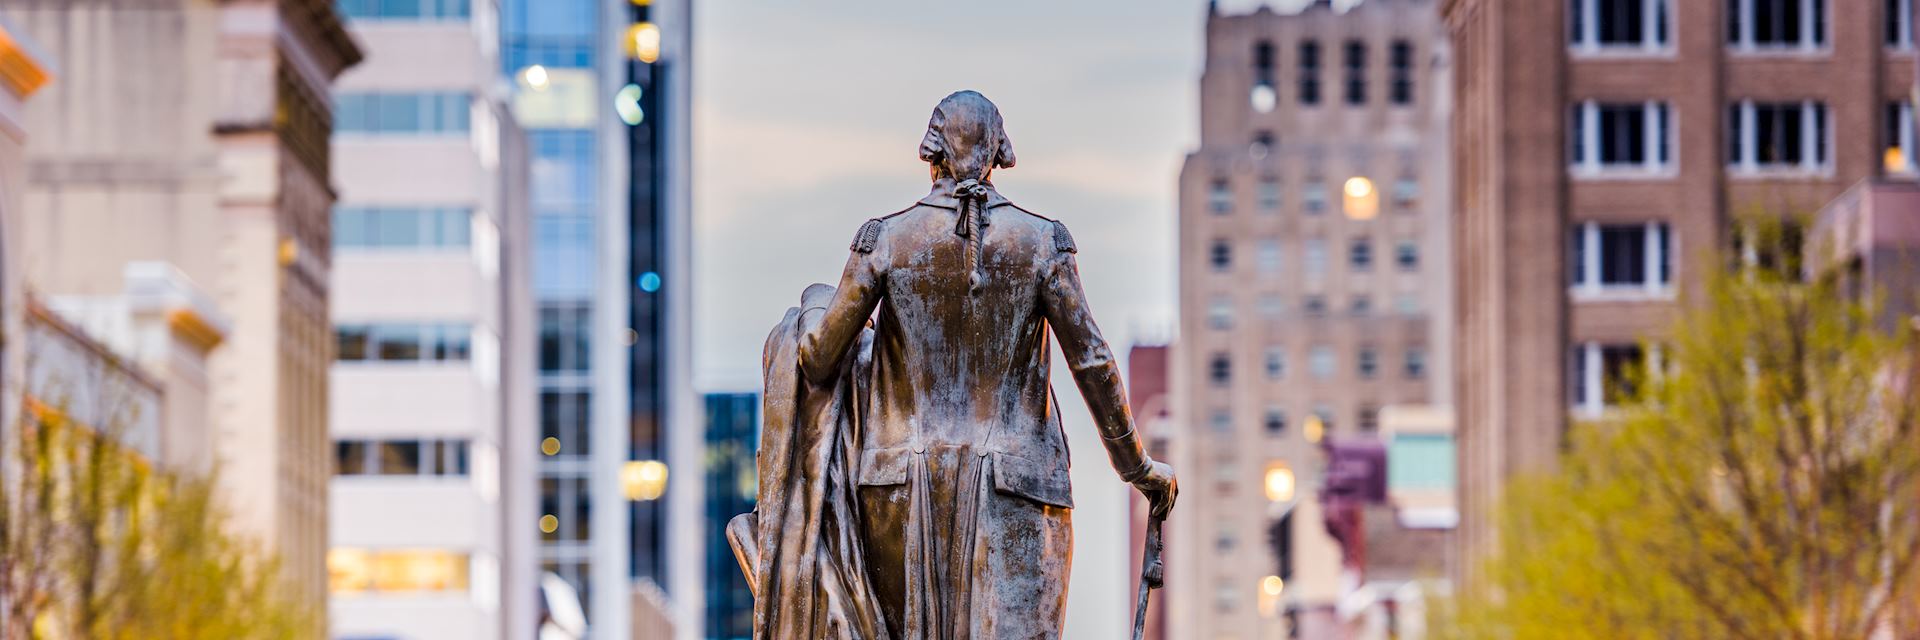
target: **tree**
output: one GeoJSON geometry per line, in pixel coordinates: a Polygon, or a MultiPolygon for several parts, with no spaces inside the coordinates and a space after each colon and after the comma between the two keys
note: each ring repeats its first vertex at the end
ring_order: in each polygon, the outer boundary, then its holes
{"type": "Polygon", "coordinates": [[[1558,471],[1510,483],[1499,512],[1501,553],[1449,609],[1454,619],[1435,622],[1464,638],[1729,638],[1864,639],[1893,630],[1897,611],[1920,597],[1914,565],[1920,548],[1920,404],[1911,327],[1876,325],[1875,303],[1848,298],[1838,282],[1800,282],[1794,269],[1759,266],[1712,276],[1701,299],[1688,301],[1668,338],[1645,349],[1663,361],[1635,373],[1616,411],[1573,427],[1558,471]]]}
{"type": "Polygon", "coordinates": [[[227,531],[229,518],[217,500],[212,474],[197,476],[158,470],[119,437],[131,410],[108,362],[87,372],[94,384],[73,386],[88,392],[61,397],[62,406],[72,406],[74,396],[93,411],[81,411],[101,424],[83,424],[70,417],[76,414],[40,403],[29,394],[19,422],[0,446],[5,491],[0,491],[0,640],[55,638],[170,640],[245,638],[302,638],[312,633],[311,614],[289,597],[272,556],[227,531]]]}

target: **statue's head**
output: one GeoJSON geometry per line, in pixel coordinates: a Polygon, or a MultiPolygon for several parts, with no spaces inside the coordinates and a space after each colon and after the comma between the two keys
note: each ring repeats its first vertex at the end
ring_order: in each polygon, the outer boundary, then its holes
{"type": "Polygon", "coordinates": [[[919,157],[930,164],[934,177],[951,176],[958,180],[975,179],[985,180],[993,168],[1014,166],[1015,158],[1000,115],[996,106],[980,93],[968,89],[948,95],[935,107],[919,150],[919,157]]]}

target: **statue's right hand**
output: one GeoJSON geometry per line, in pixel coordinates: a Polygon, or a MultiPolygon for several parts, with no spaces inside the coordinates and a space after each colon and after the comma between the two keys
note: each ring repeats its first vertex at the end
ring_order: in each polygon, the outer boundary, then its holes
{"type": "Polygon", "coordinates": [[[1151,506],[1151,517],[1161,519],[1166,518],[1177,498],[1178,490],[1177,478],[1171,466],[1159,461],[1150,461],[1148,473],[1134,482],[1133,486],[1147,497],[1151,506]]]}

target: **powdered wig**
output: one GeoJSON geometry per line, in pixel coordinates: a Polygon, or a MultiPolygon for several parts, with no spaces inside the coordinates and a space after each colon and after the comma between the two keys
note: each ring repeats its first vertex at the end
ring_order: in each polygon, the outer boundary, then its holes
{"type": "Polygon", "coordinates": [[[919,149],[919,157],[958,180],[985,179],[992,168],[1014,167],[1015,157],[997,107],[980,93],[970,90],[963,90],[947,96],[934,109],[919,149]]]}

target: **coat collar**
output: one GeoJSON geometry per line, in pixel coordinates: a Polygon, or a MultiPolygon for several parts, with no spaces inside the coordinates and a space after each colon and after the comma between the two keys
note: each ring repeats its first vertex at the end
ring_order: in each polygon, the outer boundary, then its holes
{"type": "MultiPolygon", "coordinates": [[[[955,181],[947,177],[943,177],[935,180],[930,193],[919,201],[920,204],[953,210],[958,209],[958,199],[952,195],[955,181]]],[[[988,191],[986,209],[992,209],[1011,203],[999,193],[990,181],[981,181],[988,191]]]]}

